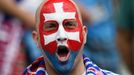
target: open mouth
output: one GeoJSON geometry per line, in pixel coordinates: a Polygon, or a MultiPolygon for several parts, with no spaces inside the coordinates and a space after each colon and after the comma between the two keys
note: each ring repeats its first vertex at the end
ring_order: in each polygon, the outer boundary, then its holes
{"type": "Polygon", "coordinates": [[[69,49],[65,46],[59,46],[56,53],[57,56],[59,61],[64,62],[68,60],[69,58],[70,53],[69,49]]]}

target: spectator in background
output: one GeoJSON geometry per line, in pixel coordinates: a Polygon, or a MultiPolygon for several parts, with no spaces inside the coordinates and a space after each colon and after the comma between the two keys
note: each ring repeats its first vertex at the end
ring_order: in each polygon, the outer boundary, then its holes
{"type": "Polygon", "coordinates": [[[17,0],[0,0],[0,8],[1,14],[3,11],[3,15],[4,13],[9,15],[12,16],[16,17],[21,20],[24,24],[23,24],[25,28],[31,28],[29,29],[33,28],[35,27],[33,27],[35,23],[35,19],[33,15],[32,15],[28,12],[19,8],[19,7],[16,3],[17,0]]]}
{"type": "Polygon", "coordinates": [[[128,67],[129,71],[133,72],[133,73],[132,75],[134,74],[134,4],[134,0],[120,0],[119,10],[118,8],[117,10],[119,11],[117,15],[116,16],[118,22],[117,26],[118,24],[117,29],[118,27],[118,40],[117,38],[119,49],[120,47],[120,51],[122,55],[123,59],[125,63],[126,65],[127,63],[127,69],[128,67]]]}
{"type": "Polygon", "coordinates": [[[99,66],[112,71],[118,73],[119,73],[120,61],[120,56],[116,47],[116,31],[115,24],[113,18],[112,1],[110,0],[75,0],[79,5],[81,9],[80,8],[83,17],[83,21],[86,26],[87,24],[88,32],[87,37],[87,41],[86,45],[84,49],[84,54],[85,54],[89,57],[91,57],[91,61],[92,60],[99,66]],[[115,63],[117,64],[112,64],[115,63]]]}
{"type": "MultiPolygon", "coordinates": [[[[41,53],[39,49],[39,47],[38,49],[35,43],[32,38],[32,29],[28,29],[26,30],[25,30],[23,38],[23,40],[22,40],[25,46],[27,58],[28,60],[28,64],[33,62],[35,59],[41,55],[41,53]]],[[[37,8],[43,0],[20,0],[22,1],[18,3],[20,4],[18,4],[20,8],[24,10],[29,12],[30,14],[31,12],[32,17],[33,15],[35,19],[35,15],[37,8]]]]}
{"type": "MultiPolygon", "coordinates": [[[[25,30],[28,31],[32,30],[34,28],[35,20],[34,16],[34,12],[32,11],[33,15],[29,10],[26,10],[26,5],[28,8],[28,2],[30,7],[30,5],[35,5],[32,7],[28,9],[33,10],[32,9],[36,10],[35,6],[36,8],[39,5],[40,1],[36,0],[36,2],[34,1],[28,0],[0,0],[0,51],[0,67],[1,65],[0,71],[2,75],[20,75],[21,72],[22,74],[22,69],[23,69],[26,63],[26,58],[24,51],[21,46],[21,42],[23,34],[23,33],[25,30]],[[24,1],[28,1],[25,4],[24,6],[24,1]],[[7,70],[7,68],[9,69],[11,70],[7,70]],[[29,2],[31,1],[31,3],[29,2]],[[34,3],[36,4],[33,4],[34,3]],[[13,67],[15,68],[12,68],[13,67]]],[[[30,32],[26,32],[24,36],[24,42],[26,46],[27,49],[28,47],[28,50],[26,50],[27,53],[30,47],[33,51],[28,53],[32,53],[31,54],[30,62],[34,60],[36,57],[40,55],[38,49],[36,53],[34,49],[37,49],[37,47],[32,45],[34,45],[34,42],[32,42],[31,34],[28,33],[30,32]],[[37,54],[34,54],[35,53],[37,54]]]]}

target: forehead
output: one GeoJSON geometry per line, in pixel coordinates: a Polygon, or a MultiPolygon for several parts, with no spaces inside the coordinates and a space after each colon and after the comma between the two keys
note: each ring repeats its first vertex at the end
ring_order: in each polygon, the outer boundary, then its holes
{"type": "MultiPolygon", "coordinates": [[[[51,16],[50,15],[46,18],[46,16],[44,14],[55,14],[56,13],[56,14],[62,11],[62,13],[72,13],[72,12],[76,14],[74,15],[77,22],[78,22],[78,24],[81,24],[83,22],[81,21],[81,16],[79,11],[75,3],[72,0],[47,0],[46,2],[43,2],[38,9],[36,14],[36,28],[38,28],[38,26],[41,26],[41,27],[39,27],[40,28],[43,26],[45,21],[47,21],[47,18],[48,18],[52,20],[52,19],[55,19],[55,17],[51,17],[52,15],[51,16]],[[62,6],[60,6],[60,9],[58,9],[59,8],[59,5],[58,5],[58,8],[56,9],[57,6],[55,7],[55,4],[59,4],[59,3],[62,3],[62,6]],[[58,12],[57,12],[57,9],[58,9],[58,12]]],[[[70,19],[71,17],[66,15],[66,16],[62,14],[60,14],[58,16],[60,16],[60,17],[58,17],[58,19],[56,18],[56,21],[60,19],[60,21],[63,21],[63,19],[65,19],[66,18],[66,19],[70,19]],[[65,17],[63,18],[63,16],[65,17]],[[60,18],[62,18],[61,20],[60,18]],[[70,17],[68,18],[68,17],[70,17]],[[67,17],[67,18],[66,18],[67,17]]],[[[74,18],[73,18],[74,19],[74,18]]]]}
{"type": "Polygon", "coordinates": [[[45,13],[54,13],[56,11],[54,5],[54,3],[63,3],[62,9],[64,10],[62,11],[69,12],[76,12],[77,11],[74,4],[69,0],[48,0],[48,1],[44,3],[41,7],[40,13],[42,14],[45,13]]]}

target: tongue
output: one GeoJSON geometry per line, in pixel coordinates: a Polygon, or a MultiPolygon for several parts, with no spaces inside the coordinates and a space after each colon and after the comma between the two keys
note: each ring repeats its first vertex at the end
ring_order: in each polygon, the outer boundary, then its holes
{"type": "Polygon", "coordinates": [[[67,61],[69,57],[69,49],[68,51],[67,47],[63,46],[59,46],[58,49],[57,54],[59,61],[67,61]]]}
{"type": "Polygon", "coordinates": [[[61,57],[66,57],[67,55],[67,53],[59,53],[57,54],[61,57]]]}
{"type": "Polygon", "coordinates": [[[69,59],[69,55],[63,56],[58,56],[57,54],[58,59],[60,62],[64,62],[68,60],[69,59]]]}

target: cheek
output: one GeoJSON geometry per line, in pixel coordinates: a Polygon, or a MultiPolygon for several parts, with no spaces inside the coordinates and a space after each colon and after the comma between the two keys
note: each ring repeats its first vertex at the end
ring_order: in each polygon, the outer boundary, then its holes
{"type": "Polygon", "coordinates": [[[46,45],[43,45],[43,50],[44,50],[52,54],[54,54],[55,53],[57,48],[57,44],[56,41],[54,41],[46,45]]]}
{"type": "MultiPolygon", "coordinates": [[[[79,34],[81,35],[77,36],[80,38],[80,42],[73,40],[68,40],[67,43],[69,47],[71,50],[77,52],[75,51],[79,51],[83,44],[84,36],[82,32],[82,31],[81,29],[79,34]]],[[[75,37],[75,36],[74,35],[74,37],[75,37]]]]}
{"type": "Polygon", "coordinates": [[[45,45],[46,40],[44,38],[44,34],[45,34],[42,29],[42,28],[39,29],[40,33],[40,42],[43,49],[43,50],[48,52],[52,54],[54,54],[57,48],[57,45],[56,40],[49,43],[45,45]]]}

